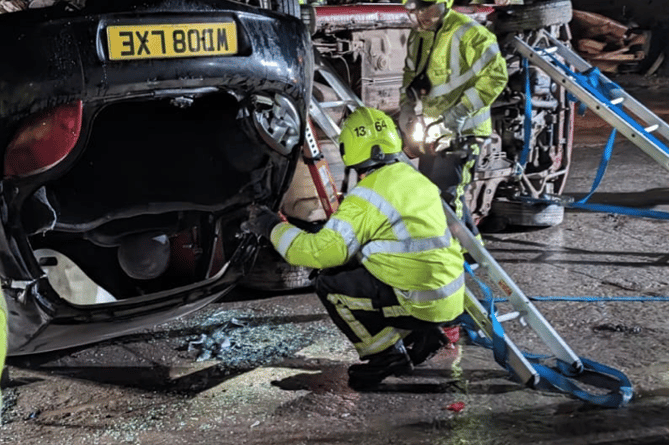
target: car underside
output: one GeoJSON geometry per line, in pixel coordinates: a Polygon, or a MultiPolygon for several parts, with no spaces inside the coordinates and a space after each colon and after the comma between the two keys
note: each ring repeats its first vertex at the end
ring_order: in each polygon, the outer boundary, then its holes
{"type": "Polygon", "coordinates": [[[303,140],[313,56],[305,26],[296,18],[230,2],[179,2],[171,1],[115,2],[112,7],[94,4],[81,10],[60,6],[2,16],[3,60],[18,60],[6,73],[0,93],[0,138],[5,149],[2,188],[3,247],[2,276],[10,312],[23,313],[31,306],[32,316],[10,322],[10,354],[25,353],[61,347],[75,337],[85,342],[117,335],[146,323],[194,309],[226,294],[254,263],[258,240],[240,231],[249,204],[256,202],[276,208],[289,184],[303,140]],[[46,345],[32,338],[76,324],[79,331],[68,340],[52,334],[46,345]]]}

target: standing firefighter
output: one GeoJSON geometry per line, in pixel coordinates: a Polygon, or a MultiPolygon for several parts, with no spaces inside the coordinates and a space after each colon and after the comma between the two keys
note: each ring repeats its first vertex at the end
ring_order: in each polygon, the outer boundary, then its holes
{"type": "Polygon", "coordinates": [[[247,228],[252,232],[269,237],[277,250],[290,264],[322,269],[315,282],[316,292],[334,322],[354,345],[363,363],[352,365],[349,369],[349,385],[357,390],[372,387],[388,376],[406,374],[433,355],[447,340],[440,326],[458,317],[463,311],[464,287],[463,260],[459,243],[450,235],[438,188],[410,165],[397,160],[402,148],[401,138],[391,118],[379,110],[362,107],[353,112],[344,123],[340,137],[340,151],[345,165],[356,170],[360,180],[321,230],[316,233],[309,233],[281,220],[266,208],[253,208],[247,228]]]}
{"type": "Polygon", "coordinates": [[[420,156],[419,169],[438,185],[459,218],[463,218],[473,228],[471,217],[464,200],[465,190],[472,178],[474,167],[482,145],[492,133],[490,106],[503,90],[508,80],[505,60],[501,54],[494,34],[468,17],[452,10],[453,0],[405,0],[405,6],[415,26],[409,36],[401,96],[400,128],[409,140],[422,116],[426,124],[441,119],[441,123],[434,127],[442,141],[451,140],[450,148],[440,152],[414,149],[406,152],[413,157],[420,156]]]}

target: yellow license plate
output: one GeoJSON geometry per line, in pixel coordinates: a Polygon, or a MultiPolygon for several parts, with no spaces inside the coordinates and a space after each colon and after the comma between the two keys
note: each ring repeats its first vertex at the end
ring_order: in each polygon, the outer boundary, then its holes
{"type": "Polygon", "coordinates": [[[162,58],[178,58],[210,56],[232,55],[238,53],[238,48],[236,24],[232,22],[200,23],[166,24],[107,26],[107,35],[109,55],[110,60],[128,60],[162,58]]]}

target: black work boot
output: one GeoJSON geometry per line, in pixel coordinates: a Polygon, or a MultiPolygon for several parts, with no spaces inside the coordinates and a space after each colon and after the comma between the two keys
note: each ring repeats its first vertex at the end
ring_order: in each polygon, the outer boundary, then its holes
{"type": "Polygon", "coordinates": [[[407,345],[409,355],[413,364],[418,365],[433,357],[442,347],[446,346],[449,342],[448,338],[440,326],[428,329],[412,331],[404,340],[407,345]]]}
{"type": "Polygon", "coordinates": [[[366,357],[367,363],[351,365],[348,370],[349,378],[348,384],[352,388],[358,390],[370,389],[379,384],[382,380],[391,375],[399,376],[408,374],[414,369],[411,360],[401,340],[393,346],[379,353],[366,357]]]}

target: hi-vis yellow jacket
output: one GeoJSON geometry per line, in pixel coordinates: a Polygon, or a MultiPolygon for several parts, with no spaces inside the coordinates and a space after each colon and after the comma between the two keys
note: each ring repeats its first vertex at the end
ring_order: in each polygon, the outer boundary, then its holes
{"type": "MultiPolygon", "coordinates": [[[[8,346],[8,342],[7,335],[8,337],[7,318],[7,307],[6,302],[4,296],[0,290],[0,375],[4,368],[4,364],[8,346]]],[[[0,413],[2,410],[2,397],[0,393],[0,413]]]]}
{"type": "Polygon", "coordinates": [[[496,36],[484,27],[468,17],[455,11],[448,11],[440,28],[436,31],[422,31],[412,30],[409,36],[407,55],[405,62],[401,103],[406,103],[407,99],[405,89],[419,75],[424,72],[430,81],[431,89],[428,94],[421,98],[423,105],[423,114],[428,117],[437,118],[451,108],[461,104],[467,109],[469,116],[464,125],[462,135],[490,136],[492,129],[490,114],[490,106],[503,90],[508,80],[506,62],[499,49],[496,36]]]}
{"type": "Polygon", "coordinates": [[[401,313],[385,315],[409,315],[425,321],[443,322],[452,320],[463,312],[464,288],[463,259],[458,241],[452,237],[447,225],[438,188],[410,165],[398,162],[380,168],[362,179],[346,197],[324,227],[318,233],[308,233],[288,223],[282,223],[274,227],[271,234],[271,242],[289,264],[321,269],[343,265],[355,256],[378,279],[394,288],[401,306],[395,308],[401,313]]]}

